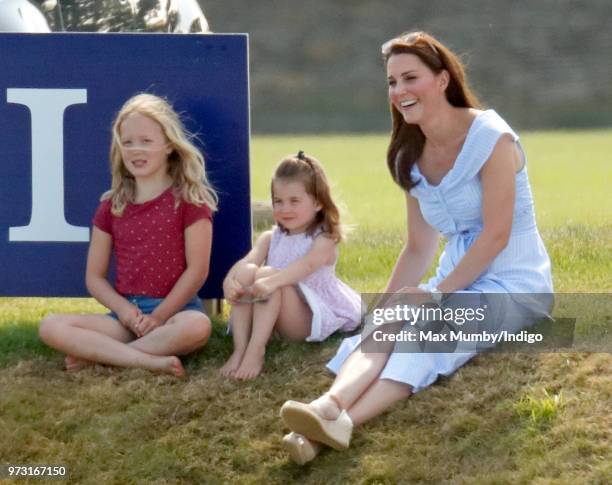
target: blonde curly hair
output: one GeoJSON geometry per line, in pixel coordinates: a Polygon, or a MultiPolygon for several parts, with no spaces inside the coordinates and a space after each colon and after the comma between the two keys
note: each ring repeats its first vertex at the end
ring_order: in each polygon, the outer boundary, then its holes
{"type": "Polygon", "coordinates": [[[178,204],[182,201],[197,205],[206,205],[213,211],[217,210],[218,196],[206,176],[204,157],[191,140],[195,137],[185,129],[179,117],[167,100],[156,95],[141,93],[129,99],[119,111],[112,125],[112,139],[110,151],[111,180],[111,188],[101,196],[101,200],[112,199],[112,215],[121,216],[128,203],[133,203],[135,199],[135,180],[124,165],[120,147],[120,126],[129,115],[135,113],[145,116],[158,123],[172,151],[168,156],[168,172],[173,182],[174,193],[178,204]]]}

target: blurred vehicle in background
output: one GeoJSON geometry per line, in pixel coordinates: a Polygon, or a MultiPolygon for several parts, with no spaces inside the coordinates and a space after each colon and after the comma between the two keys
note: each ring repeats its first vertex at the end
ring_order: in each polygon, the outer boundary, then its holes
{"type": "Polygon", "coordinates": [[[0,31],[9,32],[39,32],[62,31],[95,32],[159,32],[182,33],[209,33],[209,26],[197,0],[23,0],[0,0],[0,31]]]}
{"type": "Polygon", "coordinates": [[[42,12],[35,6],[26,0],[0,0],[0,32],[50,32],[51,30],[42,12]]]}

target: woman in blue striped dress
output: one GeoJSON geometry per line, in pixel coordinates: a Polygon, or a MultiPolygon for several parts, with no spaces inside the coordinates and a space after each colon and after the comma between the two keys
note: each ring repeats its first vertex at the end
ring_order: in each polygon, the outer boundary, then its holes
{"type": "MultiPolygon", "coordinates": [[[[394,181],[405,191],[408,217],[408,241],[399,256],[385,291],[406,293],[420,302],[440,299],[442,294],[507,294],[512,302],[515,295],[551,294],[553,290],[549,258],[537,228],[525,157],[517,135],[494,110],[483,111],[467,85],[463,68],[457,56],[427,33],[415,32],[395,38],[383,45],[393,126],[386,160],[394,181]],[[434,260],[441,234],[447,239],[434,276],[425,283],[420,282],[434,260]]],[[[308,405],[288,400],[280,413],[292,432],[284,438],[284,443],[293,460],[302,463],[315,457],[321,443],[337,449],[347,448],[353,427],[383,412],[393,403],[427,387],[441,375],[450,375],[473,356],[475,352],[433,353],[402,352],[392,346],[384,352],[363,352],[359,335],[344,340],[328,368],[338,375],[329,391],[308,405]]],[[[546,304],[534,310],[547,314],[546,304]]],[[[505,309],[497,308],[499,315],[507,314],[505,309]]]]}

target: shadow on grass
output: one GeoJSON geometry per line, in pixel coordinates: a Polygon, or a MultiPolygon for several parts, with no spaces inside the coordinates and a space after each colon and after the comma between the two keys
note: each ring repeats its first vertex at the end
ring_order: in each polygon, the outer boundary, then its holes
{"type": "Polygon", "coordinates": [[[50,358],[57,354],[54,350],[45,345],[38,337],[38,325],[30,323],[25,324],[10,324],[0,326],[0,368],[12,366],[23,360],[29,360],[38,357],[50,358]]]}
{"type": "MultiPolygon", "coordinates": [[[[62,354],[46,345],[38,336],[38,323],[21,323],[0,325],[0,368],[12,367],[21,361],[39,358],[54,360],[59,360],[62,354]]],[[[231,354],[233,350],[232,336],[227,334],[226,323],[220,318],[212,318],[213,327],[211,336],[205,347],[187,356],[182,357],[185,366],[188,371],[196,371],[203,367],[220,367],[231,354]]],[[[266,349],[266,360],[272,367],[277,358],[287,353],[296,352],[296,358],[301,360],[312,353],[312,347],[335,348],[345,335],[341,336],[335,336],[320,344],[305,343],[292,343],[279,340],[271,340],[266,349]]]]}
{"type": "MultiPolygon", "coordinates": [[[[204,348],[188,356],[182,358],[187,370],[195,370],[206,365],[221,367],[226,360],[231,356],[233,349],[233,343],[231,335],[227,334],[226,322],[218,318],[212,318],[213,325],[211,337],[204,348]]],[[[324,349],[336,349],[340,343],[342,339],[352,334],[332,335],[323,343],[293,342],[272,339],[266,347],[266,364],[264,368],[264,372],[270,367],[274,366],[274,362],[283,356],[295,354],[294,358],[300,361],[313,354],[313,347],[324,349]]]]}

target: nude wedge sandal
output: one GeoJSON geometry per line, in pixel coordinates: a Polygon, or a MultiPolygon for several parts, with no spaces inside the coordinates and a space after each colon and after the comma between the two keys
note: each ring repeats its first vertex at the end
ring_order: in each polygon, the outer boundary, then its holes
{"type": "Polygon", "coordinates": [[[310,405],[294,401],[287,401],[281,408],[280,414],[286,425],[293,431],[304,436],[313,441],[319,442],[338,450],[346,449],[349,445],[353,427],[352,421],[346,410],[342,410],[337,419],[332,420],[321,417],[310,405]]]}

